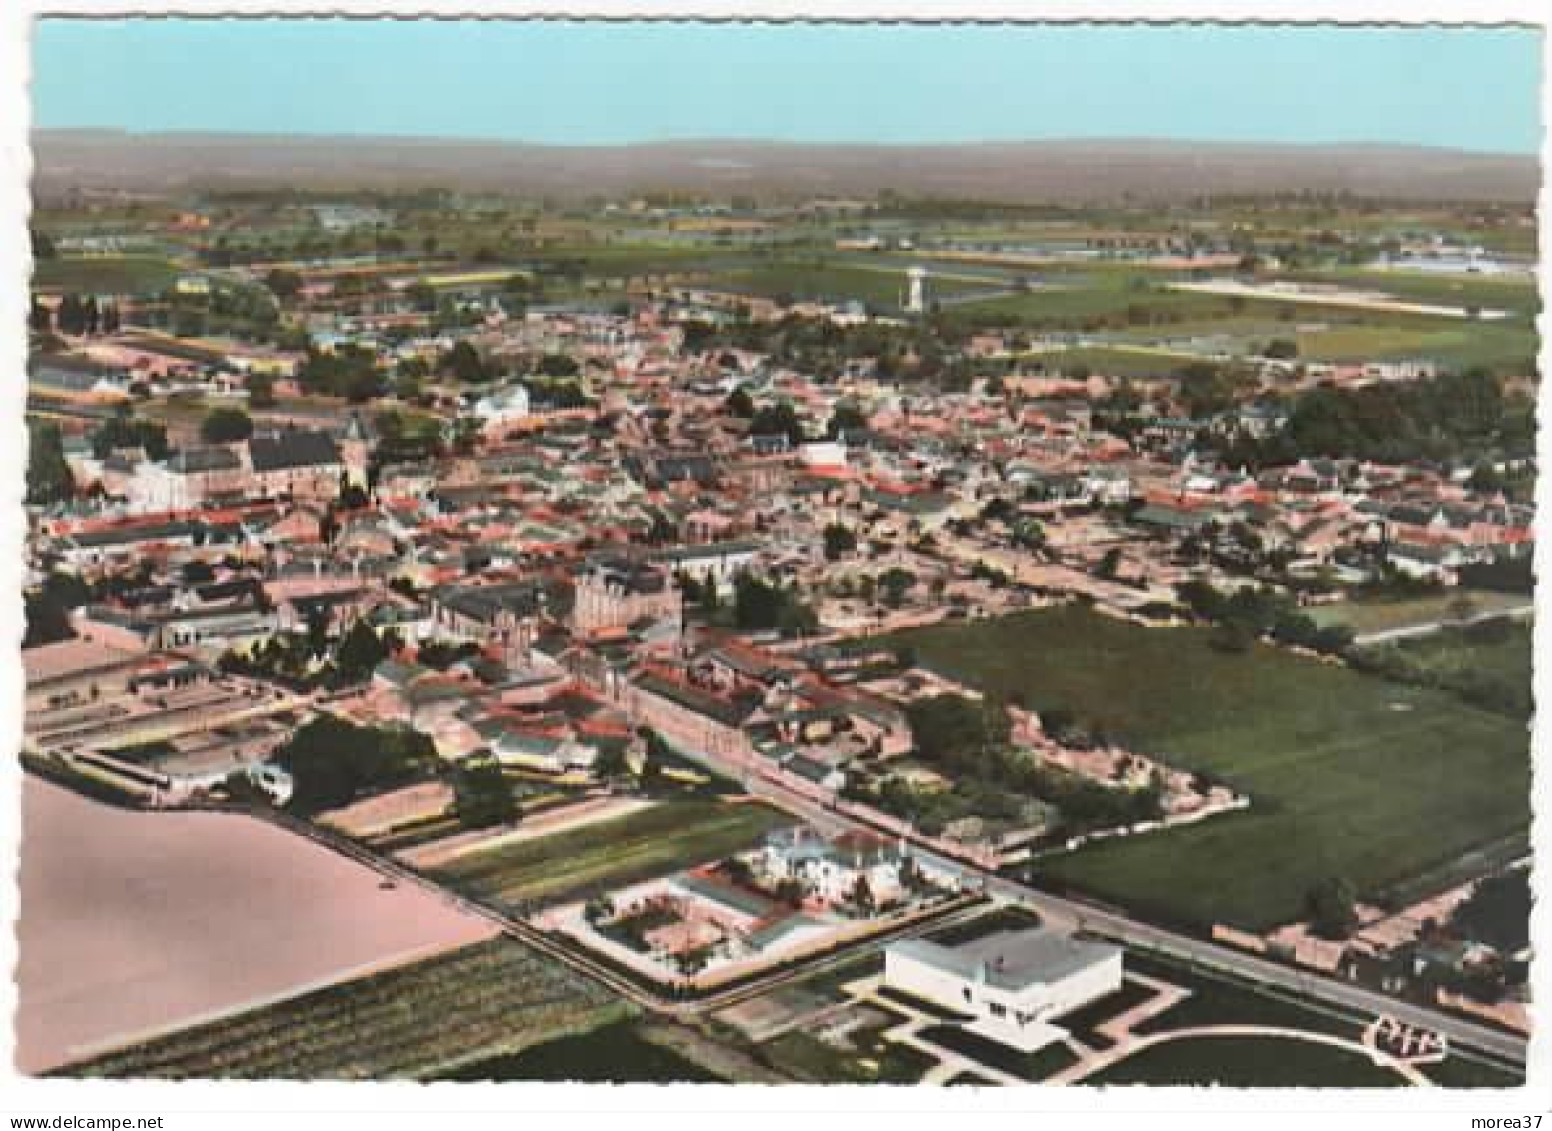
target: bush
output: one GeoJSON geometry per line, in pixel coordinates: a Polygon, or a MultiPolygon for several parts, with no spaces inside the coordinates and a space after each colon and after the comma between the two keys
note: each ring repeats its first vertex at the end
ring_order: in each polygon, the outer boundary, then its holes
{"type": "Polygon", "coordinates": [[[254,428],[251,418],[242,409],[222,407],[213,410],[206,416],[201,425],[200,432],[201,437],[207,444],[220,444],[244,441],[252,436],[254,428]]]}
{"type": "Polygon", "coordinates": [[[1333,877],[1319,884],[1307,894],[1306,905],[1311,931],[1320,937],[1330,940],[1345,940],[1356,930],[1359,922],[1356,908],[1357,892],[1348,880],[1333,877]]]}

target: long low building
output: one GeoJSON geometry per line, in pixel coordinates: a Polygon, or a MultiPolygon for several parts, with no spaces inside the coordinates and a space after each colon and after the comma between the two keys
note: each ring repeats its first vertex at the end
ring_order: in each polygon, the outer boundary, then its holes
{"type": "Polygon", "coordinates": [[[953,947],[916,938],[893,943],[885,951],[884,985],[971,1017],[968,1030],[1028,1053],[1064,1038],[1067,1033],[1050,1022],[1120,989],[1123,977],[1123,951],[1116,946],[1084,941],[1042,928],[1003,931],[953,947]]]}

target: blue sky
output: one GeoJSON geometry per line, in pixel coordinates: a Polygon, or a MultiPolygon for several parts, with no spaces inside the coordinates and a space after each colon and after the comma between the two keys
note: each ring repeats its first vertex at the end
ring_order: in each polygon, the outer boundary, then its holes
{"type": "Polygon", "coordinates": [[[1432,145],[1493,152],[1537,153],[1540,146],[1540,31],[1528,29],[1128,26],[956,27],[253,20],[55,20],[36,24],[32,107],[37,126],[490,138],[556,144],[604,144],[694,138],[738,138],[822,142],[926,143],[1059,138],[1145,138],[1302,143],[1366,142],[1432,145]]]}

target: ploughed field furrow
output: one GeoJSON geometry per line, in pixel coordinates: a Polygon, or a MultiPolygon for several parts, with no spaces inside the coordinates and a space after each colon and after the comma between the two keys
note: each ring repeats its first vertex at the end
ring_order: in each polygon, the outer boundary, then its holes
{"type": "Polygon", "coordinates": [[[224,1020],[175,1033],[77,1065],[62,1074],[119,1077],[375,1078],[428,1071],[483,1047],[507,1047],[574,1024],[615,999],[606,990],[539,955],[512,939],[492,940],[403,969],[388,971],[224,1020]]]}

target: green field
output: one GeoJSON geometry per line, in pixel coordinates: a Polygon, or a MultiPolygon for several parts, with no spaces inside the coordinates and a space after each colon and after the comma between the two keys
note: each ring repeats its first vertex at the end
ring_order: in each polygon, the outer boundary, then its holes
{"type": "Polygon", "coordinates": [[[1476,275],[1452,275],[1420,271],[1350,268],[1313,272],[1294,272],[1282,277],[1305,281],[1329,283],[1381,292],[1405,301],[1429,304],[1504,310],[1523,316],[1533,316],[1541,309],[1536,283],[1532,279],[1476,275]]]}
{"type": "Polygon", "coordinates": [[[177,277],[179,270],[176,265],[164,259],[142,256],[104,256],[99,257],[59,258],[40,260],[35,263],[34,286],[83,293],[151,295],[164,291],[177,277]]]}
{"type": "Polygon", "coordinates": [[[618,244],[590,244],[550,249],[523,257],[525,262],[541,266],[547,263],[580,261],[589,277],[612,278],[709,270],[732,270],[745,268],[761,253],[745,249],[721,249],[713,247],[667,244],[622,243],[618,244]]]}
{"type": "Polygon", "coordinates": [[[720,1082],[720,1077],[673,1051],[642,1038],[634,1021],[622,1020],[593,1030],[536,1045],[517,1053],[478,1061],[438,1078],[457,1081],[635,1083],[691,1083],[720,1082]]]}
{"type": "Polygon", "coordinates": [[[1534,710],[1533,675],[1533,631],[1529,622],[1501,620],[1454,628],[1375,645],[1362,652],[1363,661],[1388,678],[1453,691],[1469,703],[1528,722],[1534,710]]]}
{"type": "Polygon", "coordinates": [[[1196,319],[1151,326],[1132,326],[1120,332],[1118,341],[1142,343],[1193,338],[1226,337],[1225,349],[1237,356],[1249,356],[1261,351],[1270,340],[1281,338],[1295,340],[1301,359],[1312,362],[1359,363],[1375,360],[1427,358],[1449,368],[1475,365],[1510,366],[1535,357],[1538,337],[1529,321],[1477,322],[1426,316],[1373,313],[1313,307],[1272,320],[1247,314],[1223,314],[1210,319],[1196,319]]]}
{"type": "Polygon", "coordinates": [[[1082,367],[1093,373],[1109,377],[1148,378],[1167,378],[1196,359],[1186,354],[1139,348],[1117,347],[1080,347],[1062,350],[1044,351],[1028,355],[1027,368],[1041,368],[1048,373],[1070,374],[1082,367]]]}
{"type": "Polygon", "coordinates": [[[1301,358],[1312,361],[1355,362],[1393,358],[1427,358],[1447,367],[1506,366],[1534,359],[1537,352],[1537,334],[1530,324],[1430,320],[1431,325],[1379,322],[1343,325],[1325,317],[1310,316],[1300,321],[1323,323],[1331,328],[1295,334],[1301,358]]]}
{"type": "MultiPolygon", "coordinates": [[[[952,309],[946,316],[951,320],[969,319],[979,323],[996,321],[1034,326],[1076,324],[1094,320],[1113,320],[1115,329],[1152,323],[1162,318],[1178,322],[1201,320],[1234,314],[1242,308],[1263,308],[1271,304],[1232,303],[1227,297],[1169,289],[1157,276],[1134,271],[1087,271],[1083,274],[1053,278],[1051,287],[1027,294],[1007,296],[952,309]],[[1134,322],[1126,317],[1129,309],[1139,316],[1134,322]]],[[[1042,270],[1030,271],[1037,280],[1046,277],[1042,270]]]]}
{"type": "Polygon", "coordinates": [[[1169,1041],[1143,1050],[1081,1081],[1085,1085],[1124,1085],[1179,1086],[1368,1088],[1404,1086],[1406,1080],[1393,1070],[1375,1065],[1360,1053],[1288,1038],[1197,1037],[1169,1041]]]}
{"type": "Polygon", "coordinates": [[[1457,590],[1449,592],[1402,598],[1346,600],[1309,609],[1309,615],[1321,626],[1344,625],[1361,635],[1457,619],[1462,612],[1468,617],[1522,608],[1531,604],[1531,599],[1527,596],[1483,590],[1457,590]]]}
{"type": "Polygon", "coordinates": [[[585,827],[468,855],[435,873],[471,896],[511,907],[534,901],[553,902],[619,887],[720,858],[755,845],[767,831],[792,823],[792,818],[761,804],[731,804],[712,801],[668,801],[635,813],[585,827]]]}
{"type": "Polygon", "coordinates": [[[1215,651],[1205,629],[1144,629],[1073,606],[974,624],[906,632],[888,643],[910,644],[922,662],[988,691],[1021,695],[1034,710],[1062,708],[1123,743],[1217,775],[1252,797],[1252,810],[1165,832],[1105,842],[1041,863],[1041,876],[1167,919],[1263,928],[1299,917],[1308,889],[1332,875],[1347,877],[1363,892],[1376,891],[1524,827],[1529,818],[1529,749],[1524,729],[1508,718],[1467,707],[1448,693],[1403,686],[1259,645],[1246,655],[1215,651]]]}
{"type": "Polygon", "coordinates": [[[1533,666],[1533,631],[1528,622],[1513,624],[1500,639],[1480,640],[1481,633],[1454,629],[1404,641],[1396,646],[1420,667],[1446,676],[1469,671],[1486,675],[1514,684],[1523,691],[1527,717],[1529,713],[1533,666]]]}
{"type": "Polygon", "coordinates": [[[183,1030],[61,1070],[58,1075],[123,1078],[357,1079],[428,1078],[451,1071],[464,1063],[504,1055],[561,1035],[589,1029],[619,1017],[626,1007],[602,987],[510,938],[498,938],[420,962],[308,993],[286,1001],[183,1030]]]}

